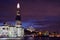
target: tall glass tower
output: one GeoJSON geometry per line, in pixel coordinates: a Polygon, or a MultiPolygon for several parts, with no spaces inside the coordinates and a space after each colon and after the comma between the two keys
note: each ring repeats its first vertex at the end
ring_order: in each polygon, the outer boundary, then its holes
{"type": "Polygon", "coordinates": [[[17,9],[16,20],[16,25],[15,23],[16,28],[16,32],[18,37],[23,37],[24,35],[24,29],[22,27],[21,18],[20,9],[21,11],[20,7],[20,3],[17,3],[17,9]]]}

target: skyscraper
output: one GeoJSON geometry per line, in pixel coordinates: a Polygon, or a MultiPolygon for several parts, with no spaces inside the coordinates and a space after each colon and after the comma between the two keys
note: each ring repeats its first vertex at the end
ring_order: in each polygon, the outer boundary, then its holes
{"type": "Polygon", "coordinates": [[[19,2],[17,3],[17,7],[16,18],[15,17],[16,22],[15,25],[10,25],[9,23],[9,26],[7,22],[5,22],[3,26],[0,26],[0,35],[2,36],[15,37],[23,37],[24,35],[24,28],[22,28],[21,18],[20,9],[21,11],[19,2]]]}
{"type": "Polygon", "coordinates": [[[17,3],[17,9],[16,20],[16,26],[19,27],[17,26],[21,27],[22,23],[21,25],[21,18],[20,9],[20,5],[21,4],[17,3]]]}
{"type": "Polygon", "coordinates": [[[17,9],[16,20],[16,24],[15,25],[17,29],[16,28],[17,33],[16,31],[18,37],[23,37],[24,33],[24,29],[22,27],[21,18],[20,9],[21,11],[20,6],[20,5],[21,4],[17,3],[17,9]]]}

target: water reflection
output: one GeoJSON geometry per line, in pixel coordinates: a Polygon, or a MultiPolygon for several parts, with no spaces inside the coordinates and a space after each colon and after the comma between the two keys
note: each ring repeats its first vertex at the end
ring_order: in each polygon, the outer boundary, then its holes
{"type": "Polygon", "coordinates": [[[0,38],[0,40],[60,40],[60,38],[54,37],[29,37],[27,36],[23,38],[0,38]]]}
{"type": "Polygon", "coordinates": [[[60,40],[60,38],[54,37],[25,37],[24,40],[60,40]]]}

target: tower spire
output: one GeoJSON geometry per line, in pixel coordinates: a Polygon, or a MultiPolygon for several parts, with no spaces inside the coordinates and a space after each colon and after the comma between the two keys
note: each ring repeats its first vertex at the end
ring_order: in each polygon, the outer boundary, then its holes
{"type": "Polygon", "coordinates": [[[21,25],[21,19],[20,8],[20,3],[17,3],[17,10],[16,19],[16,23],[17,25],[21,25]]]}
{"type": "Polygon", "coordinates": [[[21,8],[20,7],[20,0],[17,0],[17,9],[21,8]]]}

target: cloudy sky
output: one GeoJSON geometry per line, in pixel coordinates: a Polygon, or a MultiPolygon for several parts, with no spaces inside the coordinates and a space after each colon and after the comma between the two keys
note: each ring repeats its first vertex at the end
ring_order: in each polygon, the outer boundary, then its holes
{"type": "MultiPolygon", "coordinates": [[[[56,31],[59,30],[60,26],[59,23],[60,25],[60,0],[18,0],[20,2],[21,6],[21,12],[23,25],[27,26],[28,25],[33,25],[33,26],[38,28],[36,29],[40,28],[43,29],[41,28],[45,29],[43,30],[48,29],[48,30],[52,29],[52,30],[56,31]],[[55,30],[54,29],[54,28],[58,28],[55,30]],[[36,25],[37,25],[37,26],[36,27],[36,25]],[[50,28],[50,29],[49,29],[49,28],[50,28]]],[[[9,21],[15,21],[15,18],[17,9],[16,8],[17,0],[4,0],[0,0],[0,22],[9,21]]]]}

